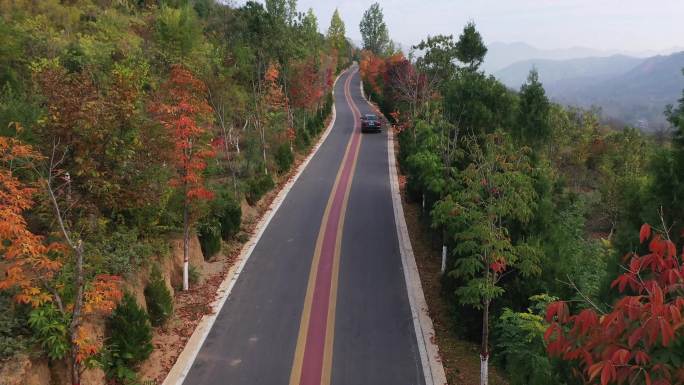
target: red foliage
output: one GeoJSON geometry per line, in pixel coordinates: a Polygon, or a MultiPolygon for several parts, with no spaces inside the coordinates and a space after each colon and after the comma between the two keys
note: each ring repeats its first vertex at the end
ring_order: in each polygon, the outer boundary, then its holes
{"type": "Polygon", "coordinates": [[[17,176],[18,168],[29,167],[31,162],[40,159],[40,155],[29,146],[22,143],[16,139],[0,136],[0,219],[0,255],[3,259],[4,274],[0,275],[0,290],[15,288],[19,289],[15,297],[18,302],[39,306],[44,303],[52,301],[54,297],[44,287],[42,282],[50,280],[63,264],[57,260],[51,259],[48,255],[51,250],[62,249],[60,244],[46,245],[43,237],[30,232],[22,212],[34,206],[33,197],[37,189],[33,186],[22,182],[17,176]]]}
{"type": "Polygon", "coordinates": [[[684,267],[681,256],[677,255],[674,243],[660,234],[653,235],[650,225],[641,227],[640,238],[643,243],[650,239],[647,254],[642,256],[635,254],[628,255],[629,263],[625,268],[626,272],[613,281],[611,287],[623,294],[608,314],[599,314],[593,309],[585,309],[571,316],[566,302],[551,303],[547,309],[547,321],[551,323],[544,336],[549,354],[566,360],[578,362],[588,383],[613,384],[626,384],[639,383],[664,385],[684,383],[684,368],[670,357],[683,349],[684,340],[682,311],[684,307],[684,267]]]}
{"type": "Polygon", "coordinates": [[[321,82],[321,78],[312,59],[308,61],[294,65],[294,75],[291,81],[290,88],[290,98],[292,105],[298,108],[310,111],[314,110],[318,105],[322,96],[324,95],[324,88],[327,82],[321,82]]]}
{"type": "Polygon", "coordinates": [[[152,104],[151,109],[161,123],[169,131],[174,143],[174,158],[177,174],[171,183],[184,189],[187,198],[191,200],[209,199],[213,198],[213,193],[205,188],[202,174],[206,166],[207,159],[215,156],[215,149],[209,144],[208,131],[202,126],[210,122],[212,110],[206,101],[206,85],[185,68],[179,65],[172,66],[169,80],[162,85],[160,100],[152,104]]]}

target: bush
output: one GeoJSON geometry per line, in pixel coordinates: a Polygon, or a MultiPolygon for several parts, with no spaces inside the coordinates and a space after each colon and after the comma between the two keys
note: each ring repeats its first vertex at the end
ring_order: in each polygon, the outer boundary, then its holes
{"type": "Polygon", "coordinates": [[[169,319],[173,312],[173,300],[164,280],[159,270],[155,267],[152,271],[149,281],[144,290],[145,299],[147,304],[147,309],[150,321],[153,326],[161,326],[169,319]]]}
{"type": "Polygon", "coordinates": [[[66,357],[70,349],[70,345],[68,329],[69,321],[57,308],[54,304],[50,303],[31,310],[29,314],[28,324],[34,332],[34,336],[40,344],[47,356],[52,360],[59,360],[66,357]]]}
{"type": "Polygon", "coordinates": [[[250,179],[247,184],[247,189],[246,198],[249,204],[252,205],[256,204],[260,198],[275,186],[275,184],[271,176],[263,174],[261,175],[250,179]]]}
{"type": "Polygon", "coordinates": [[[27,349],[29,341],[30,332],[27,328],[27,317],[26,313],[22,307],[14,304],[9,294],[5,291],[0,291],[0,309],[4,309],[0,313],[0,361],[11,357],[17,353],[21,352],[27,349]]]}
{"type": "Polygon", "coordinates": [[[289,143],[282,143],[277,149],[275,156],[275,160],[278,168],[278,172],[282,174],[287,172],[293,164],[294,159],[294,155],[290,147],[289,143]]]}
{"type": "Polygon", "coordinates": [[[219,192],[212,203],[212,212],[215,217],[217,217],[220,225],[220,230],[221,238],[227,241],[234,237],[238,233],[240,229],[242,212],[239,203],[234,199],[230,193],[224,190],[219,192]]]}
{"type": "Polygon", "coordinates": [[[135,299],[130,293],[126,293],[121,301],[107,320],[106,329],[108,335],[103,363],[108,377],[120,380],[130,381],[131,377],[135,378],[134,370],[142,362],[148,358],[153,349],[151,342],[152,336],[152,330],[147,313],[138,305],[135,299]]]}
{"type": "Polygon", "coordinates": [[[202,253],[206,261],[211,258],[221,250],[221,225],[219,219],[213,216],[209,216],[199,223],[198,228],[198,236],[202,253]]]}
{"type": "Polygon", "coordinates": [[[494,333],[496,344],[496,361],[505,371],[508,375],[511,385],[532,385],[563,384],[567,383],[557,376],[558,369],[554,367],[554,363],[547,355],[543,335],[548,325],[545,321],[543,315],[548,304],[557,298],[546,295],[540,295],[529,298],[536,305],[526,312],[516,312],[506,307],[496,323],[494,333]]]}

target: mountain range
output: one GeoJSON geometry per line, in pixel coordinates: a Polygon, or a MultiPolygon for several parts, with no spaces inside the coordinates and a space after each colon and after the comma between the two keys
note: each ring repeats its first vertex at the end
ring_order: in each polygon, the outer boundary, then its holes
{"type": "MultiPolygon", "coordinates": [[[[601,108],[604,118],[615,120],[650,131],[667,128],[668,124],[663,113],[667,104],[675,104],[682,95],[684,87],[684,77],[682,73],[684,66],[684,51],[667,55],[660,55],[644,58],[618,54],[604,57],[592,56],[580,58],[558,59],[526,59],[513,63],[493,73],[495,76],[510,88],[517,89],[524,83],[531,69],[536,67],[540,78],[550,98],[563,104],[587,108],[597,106],[601,108]]],[[[568,50],[564,53],[557,51],[557,55],[570,54],[568,50]]],[[[581,48],[574,53],[582,53],[581,48]]]]}

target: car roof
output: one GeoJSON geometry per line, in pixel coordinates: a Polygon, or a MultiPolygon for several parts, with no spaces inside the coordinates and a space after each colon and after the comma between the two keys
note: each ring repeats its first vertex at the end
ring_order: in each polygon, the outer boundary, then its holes
{"type": "Polygon", "coordinates": [[[377,118],[377,115],[375,114],[365,114],[364,117],[365,117],[369,118],[367,117],[377,118]]]}

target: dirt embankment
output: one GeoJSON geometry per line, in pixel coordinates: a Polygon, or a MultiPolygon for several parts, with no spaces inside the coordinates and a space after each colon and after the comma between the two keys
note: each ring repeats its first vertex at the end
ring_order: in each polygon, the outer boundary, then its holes
{"type": "MultiPolygon", "coordinates": [[[[241,203],[243,221],[240,233],[230,242],[224,242],[221,252],[208,261],[204,259],[197,236],[192,234],[190,242],[190,264],[197,273],[197,282],[191,283],[189,291],[179,291],[182,284],[183,252],[182,238],[176,237],[169,240],[172,251],[169,256],[155,258],[125,281],[124,288],[134,296],[141,307],[146,308],[144,289],[150,278],[150,266],[158,264],[165,281],[174,298],[174,312],[170,320],[162,327],[154,328],[152,342],[154,349],[151,355],[140,367],[138,371],[141,382],[148,384],[161,384],[183,349],[202,317],[211,311],[210,305],[214,300],[219,286],[235,263],[243,246],[257,230],[256,226],[275,198],[289,180],[294,177],[308,154],[296,154],[294,163],[289,173],[276,177],[277,186],[252,207],[243,199],[241,203]]],[[[36,385],[69,384],[65,362],[49,362],[45,357],[32,357],[28,355],[19,355],[7,361],[0,363],[0,385],[36,385]]],[[[85,385],[106,385],[106,379],[102,370],[98,368],[85,370],[81,383],[85,385]]],[[[87,321],[86,327],[91,328],[92,333],[101,339],[104,335],[104,318],[98,318],[87,321]]],[[[331,118],[329,116],[324,126],[328,127],[331,118]]]]}

